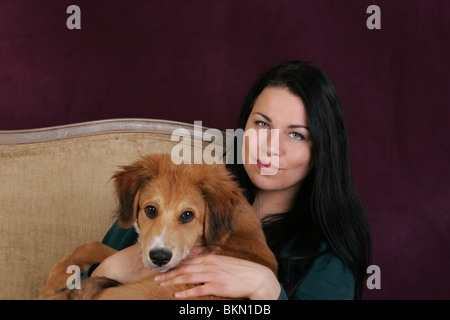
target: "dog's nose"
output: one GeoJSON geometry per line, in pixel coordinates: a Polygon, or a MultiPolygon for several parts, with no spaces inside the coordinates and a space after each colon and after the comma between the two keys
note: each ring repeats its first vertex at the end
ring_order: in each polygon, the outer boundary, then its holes
{"type": "Polygon", "coordinates": [[[172,253],[169,251],[165,249],[161,248],[156,248],[158,249],[154,249],[150,250],[150,253],[149,253],[151,261],[155,264],[159,266],[162,266],[168,263],[170,260],[172,256],[172,253]]]}

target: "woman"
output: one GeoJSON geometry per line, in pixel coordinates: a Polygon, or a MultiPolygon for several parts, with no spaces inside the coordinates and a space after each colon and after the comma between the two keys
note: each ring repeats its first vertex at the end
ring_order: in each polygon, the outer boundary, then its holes
{"type": "MultiPolygon", "coordinates": [[[[213,254],[203,255],[192,254],[178,269],[166,273],[156,278],[163,285],[186,283],[202,284],[191,289],[176,293],[177,298],[186,298],[207,295],[218,295],[230,297],[246,297],[253,299],[360,299],[367,269],[371,258],[371,243],[369,225],[363,208],[353,186],[351,174],[348,141],[340,100],[333,84],[325,73],[311,64],[296,61],[281,64],[264,73],[251,88],[242,107],[237,128],[278,133],[278,139],[267,139],[267,145],[259,140],[257,148],[250,148],[248,144],[244,144],[245,163],[236,160],[230,167],[262,221],[267,240],[279,263],[278,279],[264,267],[248,261],[213,254]]],[[[109,258],[96,269],[92,275],[105,275],[123,282],[132,282],[144,276],[147,271],[143,269],[139,256],[139,247],[134,245],[109,258]]],[[[109,245],[127,237],[115,226],[104,239],[109,245]]],[[[115,248],[121,249],[131,243],[127,240],[115,248]]],[[[128,231],[128,237],[133,238],[132,231],[128,231]]]]}

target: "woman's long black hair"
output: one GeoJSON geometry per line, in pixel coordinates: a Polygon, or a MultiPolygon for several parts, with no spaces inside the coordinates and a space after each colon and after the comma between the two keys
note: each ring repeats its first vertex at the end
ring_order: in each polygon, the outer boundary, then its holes
{"type": "MultiPolygon", "coordinates": [[[[355,299],[360,299],[366,275],[366,270],[371,260],[372,249],[369,224],[362,204],[356,192],[352,181],[348,138],[339,96],[333,83],[323,71],[309,63],[294,61],[281,64],[271,69],[259,77],[246,96],[238,121],[237,129],[244,129],[256,100],[265,87],[275,87],[286,88],[301,99],[305,107],[312,142],[314,165],[311,171],[303,181],[292,210],[284,213],[275,213],[263,219],[263,225],[268,244],[279,261],[287,260],[293,270],[280,270],[279,278],[289,297],[293,297],[295,290],[311,267],[314,259],[324,253],[319,248],[322,243],[326,242],[329,252],[340,258],[343,263],[352,270],[355,277],[355,299]],[[284,250],[289,243],[290,250],[284,250]]],[[[235,161],[228,167],[236,176],[250,203],[254,202],[257,190],[250,180],[241,162],[235,161]]]]}

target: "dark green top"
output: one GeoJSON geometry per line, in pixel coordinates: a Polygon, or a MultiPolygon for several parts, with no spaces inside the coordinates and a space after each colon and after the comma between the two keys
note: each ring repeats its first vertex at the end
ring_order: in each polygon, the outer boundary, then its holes
{"type": "MultiPolygon", "coordinates": [[[[353,299],[355,284],[354,276],[348,267],[344,266],[341,260],[332,254],[328,253],[317,258],[313,264],[310,270],[296,290],[293,298],[301,300],[344,300],[353,299]]],[[[121,250],[136,243],[138,238],[134,228],[125,229],[121,228],[117,220],[105,236],[102,242],[103,243],[117,250],[121,250]]],[[[282,286],[282,290],[280,295],[279,300],[287,300],[288,298],[282,286]]],[[[89,276],[98,264],[95,264],[90,267],[84,276],[89,276]]],[[[286,271],[290,268],[282,268],[286,271]]],[[[321,249],[325,249],[325,244],[321,249]]]]}

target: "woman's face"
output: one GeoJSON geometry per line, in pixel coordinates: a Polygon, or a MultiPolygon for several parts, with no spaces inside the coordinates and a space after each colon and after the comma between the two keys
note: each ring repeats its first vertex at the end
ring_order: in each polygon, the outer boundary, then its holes
{"type": "Polygon", "coordinates": [[[260,190],[271,191],[298,190],[302,181],[310,171],[313,165],[312,146],[305,109],[301,99],[285,88],[267,87],[261,93],[257,99],[245,127],[245,136],[254,137],[256,132],[256,138],[246,138],[243,145],[244,167],[253,184],[260,190]]]}

